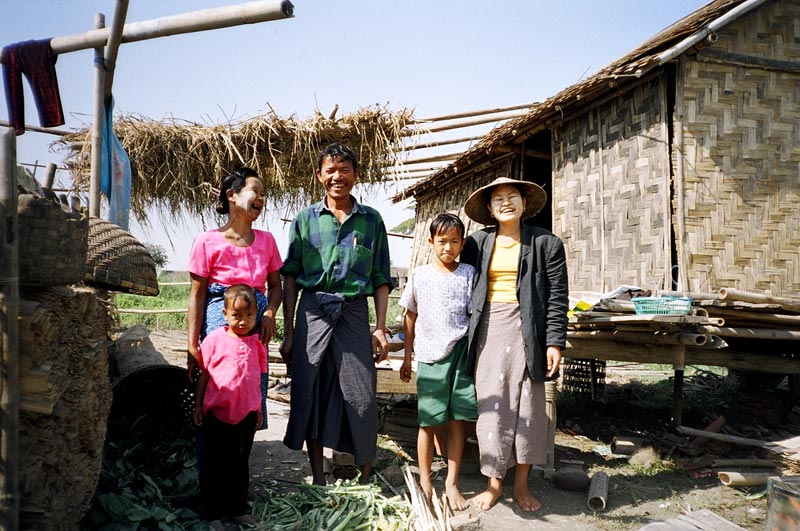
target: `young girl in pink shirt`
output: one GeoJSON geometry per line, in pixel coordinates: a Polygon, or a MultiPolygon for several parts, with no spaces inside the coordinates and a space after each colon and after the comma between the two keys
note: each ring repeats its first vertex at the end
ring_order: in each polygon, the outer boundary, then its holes
{"type": "Polygon", "coordinates": [[[198,378],[195,401],[194,422],[203,429],[203,450],[200,456],[200,484],[202,511],[208,521],[210,529],[224,529],[222,519],[231,519],[237,523],[254,525],[258,521],[251,515],[247,501],[249,482],[249,468],[248,463],[256,429],[262,422],[260,375],[267,372],[267,352],[257,333],[253,333],[257,311],[256,294],[250,286],[238,284],[225,289],[223,316],[228,325],[215,329],[202,341],[199,351],[203,370],[198,378]]]}

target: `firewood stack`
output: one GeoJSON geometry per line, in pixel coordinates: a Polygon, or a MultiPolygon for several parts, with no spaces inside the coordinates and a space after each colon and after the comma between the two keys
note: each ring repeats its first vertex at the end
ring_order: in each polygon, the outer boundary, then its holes
{"type": "Polygon", "coordinates": [[[20,363],[20,470],[21,522],[32,528],[48,530],[71,530],[79,528],[79,521],[88,507],[95,489],[101,468],[102,452],[111,400],[106,343],[111,320],[101,300],[103,292],[80,286],[21,290],[19,329],[20,363]]]}

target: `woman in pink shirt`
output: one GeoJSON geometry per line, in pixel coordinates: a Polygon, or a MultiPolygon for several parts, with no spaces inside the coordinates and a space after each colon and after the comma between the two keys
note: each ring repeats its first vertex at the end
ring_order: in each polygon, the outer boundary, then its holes
{"type": "MultiPolygon", "coordinates": [[[[264,186],[255,171],[249,168],[242,168],[225,178],[221,187],[216,212],[228,216],[227,223],[220,228],[199,234],[193,243],[187,268],[190,274],[191,282],[187,319],[188,325],[188,356],[187,363],[190,379],[195,380],[197,365],[201,362],[199,350],[200,341],[215,329],[225,324],[222,315],[224,289],[235,284],[246,284],[255,290],[258,309],[253,333],[258,333],[261,341],[266,345],[275,334],[275,316],[283,298],[279,270],[283,262],[272,233],[252,228],[252,224],[260,215],[265,205],[264,186]]],[[[266,394],[266,375],[262,375],[262,392],[266,394]]],[[[266,406],[261,410],[266,423],[266,406]]]]}
{"type": "Polygon", "coordinates": [[[247,501],[249,482],[249,458],[256,428],[262,421],[260,375],[267,372],[267,350],[254,331],[257,311],[256,294],[250,286],[238,284],[225,289],[222,314],[228,325],[215,329],[202,341],[200,352],[204,369],[199,376],[195,401],[194,421],[198,426],[202,425],[204,446],[200,456],[200,485],[202,512],[212,530],[225,529],[222,519],[231,519],[237,523],[255,525],[258,521],[251,513],[247,501]]]}

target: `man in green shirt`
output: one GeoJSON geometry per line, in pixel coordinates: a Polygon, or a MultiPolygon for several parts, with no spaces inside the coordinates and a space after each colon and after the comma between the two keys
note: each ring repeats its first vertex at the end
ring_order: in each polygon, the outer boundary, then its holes
{"type": "Polygon", "coordinates": [[[299,451],[305,441],[315,484],[325,484],[322,455],[324,447],[352,454],[361,471],[361,481],[367,483],[376,452],[378,423],[375,358],[380,362],[388,356],[388,343],[384,333],[388,296],[392,286],[386,229],[379,213],[370,207],[357,203],[351,192],[358,178],[358,161],[353,151],[340,144],[332,144],[323,150],[318,157],[316,175],[327,193],[321,201],[302,210],[291,223],[289,248],[281,272],[284,278],[284,338],[280,351],[291,372],[291,408],[284,445],[299,451]],[[367,296],[374,296],[377,319],[375,332],[370,333],[367,296]]]}

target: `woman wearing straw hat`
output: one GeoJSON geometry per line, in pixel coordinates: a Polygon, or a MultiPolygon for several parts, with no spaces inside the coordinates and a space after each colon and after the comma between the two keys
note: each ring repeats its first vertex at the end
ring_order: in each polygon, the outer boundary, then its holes
{"type": "Polygon", "coordinates": [[[565,250],[561,239],[544,229],[527,225],[522,221],[536,215],[546,203],[547,197],[543,189],[534,183],[500,177],[471,194],[465,205],[465,213],[473,220],[486,226],[468,236],[460,261],[474,266],[476,271],[473,283],[473,305],[469,334],[468,369],[474,371],[479,415],[476,428],[480,454],[481,472],[488,477],[487,489],[473,498],[473,503],[480,509],[489,509],[502,494],[502,480],[509,468],[515,466],[514,497],[523,512],[541,509],[541,503],[530,493],[527,480],[532,464],[545,464],[547,429],[544,380],[556,377],[561,361],[561,349],[565,347],[568,303],[568,286],[565,250]]]}

